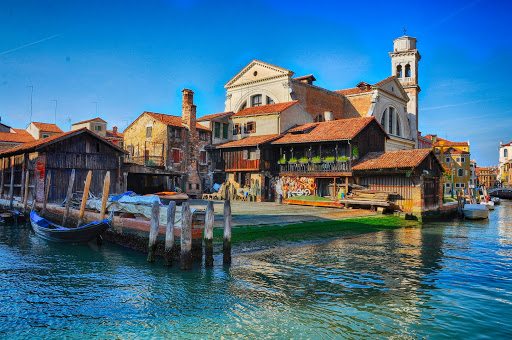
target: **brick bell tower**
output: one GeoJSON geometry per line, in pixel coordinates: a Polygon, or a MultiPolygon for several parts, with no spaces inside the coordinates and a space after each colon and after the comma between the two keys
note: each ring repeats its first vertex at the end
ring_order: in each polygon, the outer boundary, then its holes
{"type": "Polygon", "coordinates": [[[420,54],[416,48],[417,38],[406,36],[404,31],[404,36],[398,38],[393,41],[394,47],[392,52],[388,52],[391,58],[392,74],[397,77],[410,99],[407,105],[407,111],[414,115],[416,121],[414,125],[417,133],[418,129],[418,95],[421,90],[418,84],[418,64],[421,58],[420,54]]]}

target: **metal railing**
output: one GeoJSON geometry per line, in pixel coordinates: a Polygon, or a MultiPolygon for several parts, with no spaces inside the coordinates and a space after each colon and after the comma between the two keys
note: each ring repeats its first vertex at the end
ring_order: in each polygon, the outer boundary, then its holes
{"type": "Polygon", "coordinates": [[[295,163],[279,164],[279,171],[282,173],[299,173],[304,174],[316,172],[317,173],[326,173],[351,172],[351,160],[346,161],[338,162],[311,162],[303,163],[299,162],[295,163]]]}
{"type": "Polygon", "coordinates": [[[125,156],[125,162],[127,163],[131,163],[148,166],[160,167],[165,166],[165,165],[164,157],[162,156],[143,155],[141,155],[143,156],[125,156]]]}

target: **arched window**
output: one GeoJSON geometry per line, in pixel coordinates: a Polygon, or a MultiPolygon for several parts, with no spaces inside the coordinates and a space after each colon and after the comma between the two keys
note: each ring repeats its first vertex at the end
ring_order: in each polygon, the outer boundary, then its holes
{"type": "Polygon", "coordinates": [[[240,111],[244,110],[247,106],[247,101],[245,101],[240,108],[240,110],[238,111],[240,111]]]}
{"type": "Polygon", "coordinates": [[[251,106],[253,107],[262,105],[262,96],[263,95],[259,94],[251,97],[251,106]]]}
{"type": "Polygon", "coordinates": [[[405,67],[405,77],[411,77],[411,71],[410,66],[408,63],[405,67]]]}
{"type": "Polygon", "coordinates": [[[401,131],[400,120],[397,114],[396,121],[396,135],[401,136],[401,131]]]}
{"type": "Polygon", "coordinates": [[[389,107],[389,112],[388,116],[389,128],[388,132],[392,134],[394,133],[394,122],[396,118],[395,111],[396,110],[392,107],[389,107]]]}
{"type": "Polygon", "coordinates": [[[384,129],[386,129],[387,113],[387,109],[385,109],[382,115],[381,122],[381,124],[384,129]]]}
{"type": "Polygon", "coordinates": [[[403,135],[402,134],[402,130],[399,116],[395,108],[390,106],[390,107],[386,108],[383,113],[381,118],[381,122],[380,123],[387,133],[399,136],[403,135]]]}
{"type": "Polygon", "coordinates": [[[402,66],[400,65],[399,64],[396,68],[396,77],[398,78],[402,78],[402,66]]]}

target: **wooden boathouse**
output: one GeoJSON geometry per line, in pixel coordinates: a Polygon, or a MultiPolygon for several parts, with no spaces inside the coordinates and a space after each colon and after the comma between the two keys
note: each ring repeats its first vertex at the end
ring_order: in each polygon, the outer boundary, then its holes
{"type": "Polygon", "coordinates": [[[438,211],[443,204],[443,197],[441,180],[443,168],[431,149],[414,149],[383,152],[370,152],[359,160],[352,168],[356,183],[370,190],[389,193],[390,200],[403,211],[422,215],[438,211]]]}
{"type": "Polygon", "coordinates": [[[106,172],[110,171],[111,180],[109,193],[120,193],[123,189],[123,181],[122,168],[125,151],[85,128],[82,129],[56,135],[24,144],[0,152],[0,163],[1,167],[0,182],[0,193],[2,197],[10,196],[12,190],[15,197],[23,197],[26,178],[26,170],[29,170],[29,197],[31,197],[38,172],[37,197],[38,201],[43,199],[44,183],[47,174],[51,173],[51,178],[48,201],[61,203],[65,198],[71,170],[75,169],[76,175],[73,188],[73,192],[83,191],[83,184],[90,169],[93,173],[90,188],[90,192],[98,197],[101,193],[103,188],[103,182],[106,172]]]}

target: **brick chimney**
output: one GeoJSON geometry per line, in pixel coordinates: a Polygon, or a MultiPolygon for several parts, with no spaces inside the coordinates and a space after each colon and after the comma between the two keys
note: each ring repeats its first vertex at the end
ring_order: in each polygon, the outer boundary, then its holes
{"type": "Polygon", "coordinates": [[[193,104],[193,96],[194,92],[189,89],[183,89],[182,92],[183,92],[182,115],[182,125],[186,126],[190,130],[191,134],[195,134],[196,128],[196,105],[193,104]]]}
{"type": "Polygon", "coordinates": [[[113,129],[113,136],[117,136],[117,128],[118,130],[117,126],[114,126],[113,129]]]}

